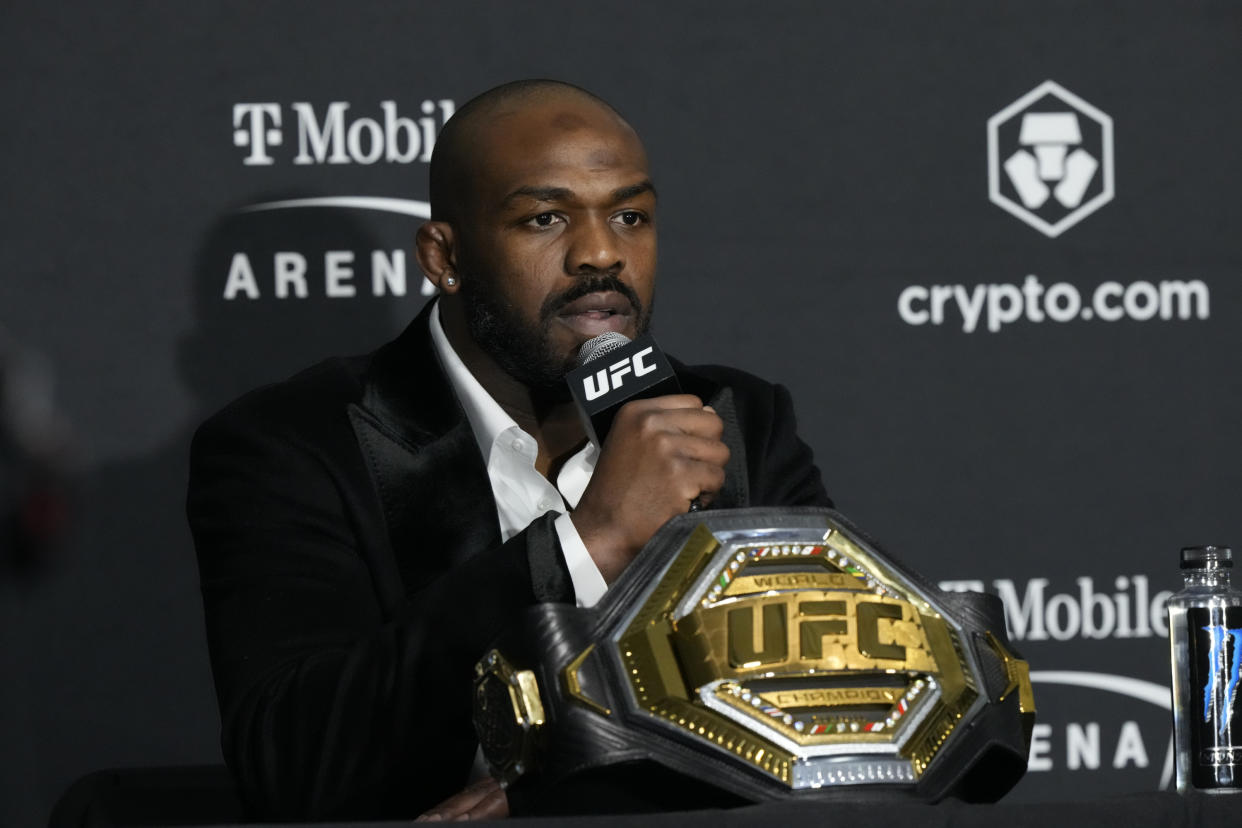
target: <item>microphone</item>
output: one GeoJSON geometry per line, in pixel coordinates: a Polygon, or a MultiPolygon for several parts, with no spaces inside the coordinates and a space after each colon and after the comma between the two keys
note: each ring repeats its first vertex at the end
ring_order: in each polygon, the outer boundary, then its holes
{"type": "Polygon", "coordinates": [[[668,360],[650,335],[645,334],[633,340],[618,332],[606,332],[587,341],[580,348],[577,367],[566,374],[566,381],[575,400],[587,435],[597,447],[602,447],[618,410],[628,401],[681,393],[681,387],[668,360]]]}

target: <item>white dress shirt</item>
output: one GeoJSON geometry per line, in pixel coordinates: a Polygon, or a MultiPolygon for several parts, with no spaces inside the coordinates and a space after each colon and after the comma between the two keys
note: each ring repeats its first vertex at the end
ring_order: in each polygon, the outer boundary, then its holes
{"type": "Polygon", "coordinates": [[[592,476],[599,450],[591,443],[568,459],[559,472],[555,486],[535,468],[538,448],[535,439],[518,425],[482,386],[455,352],[443,331],[437,302],[430,313],[430,330],[437,356],[465,412],[486,464],[499,518],[502,542],[507,541],[549,510],[560,512],[554,523],[579,607],[591,607],[604,595],[607,585],[585,546],[568,513],[569,509],[576,507],[592,476]]]}

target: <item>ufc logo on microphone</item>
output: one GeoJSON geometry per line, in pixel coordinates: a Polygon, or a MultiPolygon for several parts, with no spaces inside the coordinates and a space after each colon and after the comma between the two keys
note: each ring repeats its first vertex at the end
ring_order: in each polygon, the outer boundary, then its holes
{"type": "Polygon", "coordinates": [[[658,366],[653,363],[648,365],[643,359],[651,355],[654,349],[650,346],[627,358],[616,362],[609,366],[583,378],[584,395],[587,401],[594,400],[622,386],[626,376],[641,377],[656,370],[658,366]]]}

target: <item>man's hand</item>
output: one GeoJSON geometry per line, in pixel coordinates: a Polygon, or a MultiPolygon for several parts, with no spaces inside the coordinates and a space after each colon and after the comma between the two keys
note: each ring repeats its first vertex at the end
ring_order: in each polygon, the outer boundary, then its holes
{"type": "Polygon", "coordinates": [[[509,814],[508,803],[504,791],[496,781],[489,776],[473,783],[458,793],[440,803],[418,817],[416,821],[462,821],[506,818],[509,814]]]}
{"type": "Polygon", "coordinates": [[[618,411],[597,462],[593,476],[572,516],[573,523],[606,582],[611,584],[661,525],[676,515],[685,513],[696,498],[704,506],[724,484],[729,449],[721,440],[724,422],[696,396],[683,394],[631,401],[618,411]]]}

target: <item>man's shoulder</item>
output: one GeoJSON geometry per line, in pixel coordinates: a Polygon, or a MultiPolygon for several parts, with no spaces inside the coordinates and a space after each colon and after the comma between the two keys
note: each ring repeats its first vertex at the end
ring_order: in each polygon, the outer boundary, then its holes
{"type": "Polygon", "coordinates": [[[348,405],[361,401],[365,373],[372,355],[330,358],[309,367],[284,380],[265,385],[248,392],[225,406],[207,419],[199,429],[200,433],[224,429],[240,429],[283,433],[287,438],[308,437],[328,431],[335,431],[347,422],[348,405]]]}
{"type": "Polygon", "coordinates": [[[762,389],[774,387],[772,383],[754,374],[735,367],[717,364],[706,364],[686,365],[674,359],[669,358],[678,373],[696,376],[723,386],[734,387],[739,387],[743,389],[762,389]]]}
{"type": "Polygon", "coordinates": [[[729,389],[736,403],[771,404],[780,392],[780,386],[746,371],[734,367],[716,364],[685,365],[675,359],[669,358],[686,393],[696,394],[706,401],[724,389],[729,389]]]}

